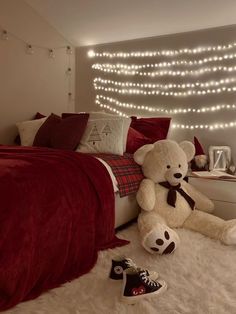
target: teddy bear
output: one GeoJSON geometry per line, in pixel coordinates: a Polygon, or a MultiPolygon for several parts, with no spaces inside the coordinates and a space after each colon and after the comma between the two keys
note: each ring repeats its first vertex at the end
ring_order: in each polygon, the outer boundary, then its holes
{"type": "Polygon", "coordinates": [[[183,179],[187,176],[188,164],[194,156],[195,152],[195,147],[190,141],[184,141],[179,144],[174,141],[166,139],[158,141],[153,144],[147,144],[138,149],[134,154],[134,161],[141,166],[145,178],[142,181],[136,196],[139,206],[142,208],[138,218],[138,227],[140,232],[142,245],[149,253],[168,254],[174,251],[178,246],[180,241],[177,232],[172,228],[186,228],[200,233],[211,238],[220,240],[223,244],[232,245],[236,244],[236,219],[226,221],[211,214],[214,208],[213,202],[183,179]]]}

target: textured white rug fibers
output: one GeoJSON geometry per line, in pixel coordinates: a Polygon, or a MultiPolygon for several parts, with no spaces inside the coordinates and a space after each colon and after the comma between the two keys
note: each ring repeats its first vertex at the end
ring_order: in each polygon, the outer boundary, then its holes
{"type": "Polygon", "coordinates": [[[182,245],[173,254],[164,256],[150,255],[141,247],[136,223],[129,228],[119,232],[118,236],[132,241],[129,245],[111,250],[100,252],[97,263],[91,272],[73,281],[46,293],[34,300],[19,304],[14,308],[3,313],[6,314],[114,314],[150,314],[154,313],[163,314],[236,314],[236,247],[225,246],[218,242],[205,237],[200,234],[185,230],[178,230],[182,245]],[[112,257],[118,254],[124,254],[132,259],[138,264],[152,270],[158,271],[161,278],[167,282],[169,288],[161,295],[148,300],[144,300],[134,305],[123,304],[120,300],[122,282],[108,279],[112,257]]]}

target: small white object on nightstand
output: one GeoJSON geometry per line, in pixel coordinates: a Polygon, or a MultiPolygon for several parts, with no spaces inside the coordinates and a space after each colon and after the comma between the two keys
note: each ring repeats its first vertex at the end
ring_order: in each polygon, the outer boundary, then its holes
{"type": "Polygon", "coordinates": [[[228,179],[211,176],[210,175],[211,172],[209,172],[209,176],[198,176],[194,174],[189,174],[188,179],[189,179],[189,183],[199,190],[201,192],[207,196],[214,202],[215,206],[215,211],[212,213],[217,216],[227,220],[236,218],[236,177],[232,177],[232,179],[228,179]]]}
{"type": "Polygon", "coordinates": [[[209,169],[212,170],[217,170],[226,171],[228,165],[231,159],[231,148],[228,146],[210,146],[209,149],[209,169]]]}

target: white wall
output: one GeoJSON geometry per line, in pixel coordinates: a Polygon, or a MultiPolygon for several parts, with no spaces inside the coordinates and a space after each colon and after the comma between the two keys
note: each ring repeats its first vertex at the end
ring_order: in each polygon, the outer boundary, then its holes
{"type": "MultiPolygon", "coordinates": [[[[93,78],[96,76],[114,80],[125,81],[142,82],[146,81],[150,82],[149,78],[133,76],[126,77],[113,75],[110,73],[97,72],[91,69],[91,65],[96,62],[133,63],[142,63],[142,60],[116,59],[105,60],[93,58],[88,58],[87,53],[89,49],[93,49],[97,52],[142,51],[162,49],[179,49],[185,47],[193,48],[197,46],[202,46],[217,45],[236,41],[236,26],[231,26],[192,32],[183,33],[145,39],[134,40],[87,47],[81,47],[77,49],[77,76],[76,89],[77,95],[76,106],[76,110],[99,110],[99,108],[94,102],[96,93],[93,88],[93,78]]],[[[231,104],[236,103],[235,98],[236,92],[232,93],[227,93],[185,97],[172,97],[136,95],[123,95],[110,93],[111,97],[118,98],[120,101],[138,104],[149,104],[149,106],[161,106],[168,109],[177,107],[184,108],[198,108],[218,104],[227,103],[231,104]]],[[[233,149],[234,156],[236,153],[236,128],[232,128],[227,130],[217,130],[213,131],[205,130],[196,130],[192,131],[182,130],[172,130],[170,136],[177,140],[188,139],[192,140],[194,135],[198,136],[200,140],[207,150],[209,145],[230,145],[233,149]]],[[[236,121],[236,111],[231,110],[229,111],[221,111],[213,113],[200,114],[178,115],[173,116],[173,120],[178,123],[189,124],[210,124],[216,122],[236,121]]],[[[212,73],[214,74],[199,76],[197,80],[204,82],[223,78],[220,73],[212,73]]],[[[176,77],[172,77],[165,81],[161,78],[156,78],[151,81],[155,83],[165,83],[167,80],[178,83],[184,82],[184,78],[176,77]]],[[[119,108],[129,114],[147,115],[147,112],[129,111],[119,108]]],[[[227,65],[236,65],[235,59],[220,62],[220,64],[227,65]]],[[[235,72],[231,74],[226,74],[226,76],[236,78],[235,72]]],[[[185,55],[180,57],[181,59],[189,57],[185,55]]],[[[189,80],[196,81],[195,77],[189,80]]],[[[236,54],[236,48],[232,51],[236,54]]],[[[163,61],[158,58],[157,62],[163,61]]],[[[207,56],[203,54],[202,57],[207,56]]]]}
{"type": "MultiPolygon", "coordinates": [[[[0,39],[0,143],[5,144],[12,143],[17,130],[16,131],[15,122],[29,119],[38,111],[44,114],[49,114],[52,112],[59,114],[64,111],[74,111],[74,74],[72,74],[71,83],[72,99],[68,100],[68,77],[66,73],[68,66],[68,56],[65,49],[55,51],[55,58],[51,60],[48,56],[48,51],[35,48],[34,55],[29,55],[25,53],[25,43],[14,38],[10,35],[9,40],[5,41],[0,39]]],[[[56,47],[65,46],[69,44],[62,36],[22,0],[0,0],[0,28],[3,28],[33,45],[49,47],[56,47]]],[[[75,59],[74,54],[71,57],[71,63],[72,73],[74,73],[74,64],[75,59]]]]}

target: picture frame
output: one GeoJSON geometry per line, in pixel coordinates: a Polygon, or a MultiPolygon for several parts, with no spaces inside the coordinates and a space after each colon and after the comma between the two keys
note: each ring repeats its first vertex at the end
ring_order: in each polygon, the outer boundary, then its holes
{"type": "Polygon", "coordinates": [[[227,171],[228,166],[230,161],[231,161],[231,148],[228,146],[210,146],[209,149],[209,169],[210,171],[214,170],[227,171]]]}

